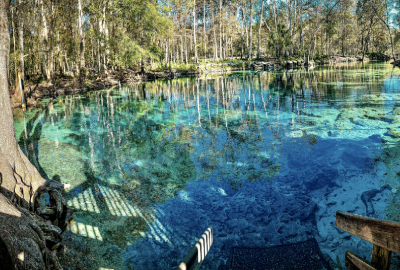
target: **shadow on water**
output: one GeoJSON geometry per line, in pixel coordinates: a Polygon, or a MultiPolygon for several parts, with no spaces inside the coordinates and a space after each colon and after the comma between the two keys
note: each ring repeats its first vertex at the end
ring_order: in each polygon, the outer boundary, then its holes
{"type": "Polygon", "coordinates": [[[64,239],[68,252],[60,258],[64,266],[76,267],[78,265],[89,265],[106,266],[110,268],[120,269],[124,266],[121,260],[122,255],[119,249],[127,247],[128,243],[134,240],[127,235],[133,230],[140,232],[148,230],[150,220],[147,220],[137,207],[123,196],[124,191],[117,186],[113,186],[97,177],[95,175],[89,163],[84,163],[86,181],[82,184],[74,188],[67,191],[66,198],[69,199],[69,207],[75,209],[74,219],[69,225],[69,231],[64,232],[64,239]]]}
{"type": "Polygon", "coordinates": [[[18,141],[21,146],[23,146],[22,149],[25,153],[28,158],[36,167],[43,178],[48,179],[48,175],[47,174],[40,164],[39,159],[39,143],[44,123],[48,115],[48,109],[45,109],[44,116],[42,111],[38,110],[34,116],[27,122],[25,127],[25,131],[22,132],[18,141]],[[41,115],[44,119],[42,123],[42,119],[38,119],[41,115]],[[38,120],[37,124],[34,123],[38,120]]]}

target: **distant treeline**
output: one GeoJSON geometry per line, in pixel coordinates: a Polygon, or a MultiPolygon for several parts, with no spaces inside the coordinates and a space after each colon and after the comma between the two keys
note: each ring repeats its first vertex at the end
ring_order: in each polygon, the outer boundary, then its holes
{"type": "Polygon", "coordinates": [[[10,78],[13,83],[18,82],[18,78],[24,79],[26,74],[42,74],[44,81],[53,82],[56,73],[72,70],[77,74],[84,73],[89,69],[94,69],[103,74],[115,66],[135,66],[143,62],[166,66],[171,62],[197,63],[199,61],[220,61],[231,57],[250,58],[259,58],[267,56],[282,58],[300,58],[306,61],[334,54],[347,55],[361,55],[375,53],[391,55],[396,52],[397,41],[400,36],[397,28],[398,16],[394,11],[400,7],[399,0],[166,0],[12,0],[9,13],[11,43],[10,58],[10,78]]]}

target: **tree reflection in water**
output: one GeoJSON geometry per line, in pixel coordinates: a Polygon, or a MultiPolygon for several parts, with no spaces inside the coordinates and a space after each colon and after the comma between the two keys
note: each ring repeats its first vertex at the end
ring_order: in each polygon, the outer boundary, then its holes
{"type": "MultiPolygon", "coordinates": [[[[218,181],[227,183],[233,191],[240,190],[243,182],[269,181],[285,170],[290,169],[302,160],[309,161],[313,159],[313,147],[317,146],[319,140],[330,138],[360,137],[395,132],[400,119],[392,113],[394,104],[388,104],[387,78],[398,74],[384,66],[371,64],[363,66],[355,64],[338,66],[320,67],[310,70],[285,70],[278,72],[246,72],[220,76],[212,76],[140,83],[125,87],[42,101],[41,105],[25,113],[23,118],[16,118],[16,128],[20,144],[29,158],[45,177],[59,176],[62,182],[70,183],[72,187],[66,194],[68,204],[78,210],[67,237],[68,248],[75,250],[65,264],[73,266],[123,267],[120,248],[128,247],[143,237],[158,239],[174,246],[188,240],[174,233],[158,219],[162,216],[156,206],[178,196],[189,182],[204,181],[218,181]],[[358,127],[367,125],[376,129],[362,130],[358,127]],[[101,255],[111,251],[113,259],[101,255]]],[[[393,150],[387,150],[387,156],[392,155],[393,150]]]]}

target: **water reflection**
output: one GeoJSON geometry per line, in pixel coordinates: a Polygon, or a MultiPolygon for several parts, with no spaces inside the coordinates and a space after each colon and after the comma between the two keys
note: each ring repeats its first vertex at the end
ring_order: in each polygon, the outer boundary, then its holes
{"type": "MultiPolygon", "coordinates": [[[[364,203],[360,199],[361,192],[381,186],[379,179],[388,182],[393,189],[399,186],[396,163],[400,118],[395,106],[400,106],[398,96],[399,73],[387,64],[349,65],[320,67],[310,70],[287,70],[280,72],[246,72],[229,75],[200,78],[190,78],[142,83],[124,87],[43,101],[41,106],[25,113],[21,119],[16,116],[16,130],[20,144],[30,159],[45,177],[59,176],[61,181],[70,183],[72,187],[66,194],[68,205],[78,210],[66,236],[71,249],[75,250],[65,264],[70,266],[140,269],[173,269],[197,236],[211,225],[215,232],[215,241],[204,263],[206,269],[213,269],[228,257],[229,248],[233,245],[271,245],[303,240],[312,236],[318,238],[322,251],[341,258],[350,245],[356,254],[371,253],[367,246],[360,244],[354,245],[347,239],[343,240],[331,224],[334,220],[334,211],[341,210],[366,215],[364,203]],[[329,239],[329,235],[337,236],[341,242],[329,239]],[[84,259],[90,253],[93,260],[84,259]]],[[[384,191],[381,203],[375,206],[377,217],[384,217],[385,200],[389,191],[384,191]]],[[[399,199],[393,194],[392,202],[399,199]]]]}

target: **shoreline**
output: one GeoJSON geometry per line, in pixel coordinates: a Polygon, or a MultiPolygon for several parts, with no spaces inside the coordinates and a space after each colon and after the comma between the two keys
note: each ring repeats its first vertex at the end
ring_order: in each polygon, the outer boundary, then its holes
{"type": "MultiPolygon", "coordinates": [[[[198,65],[196,70],[189,70],[172,69],[156,71],[150,71],[143,73],[132,68],[118,69],[113,71],[109,71],[108,75],[93,74],[96,79],[84,79],[83,81],[75,77],[71,71],[66,72],[63,76],[58,76],[56,83],[53,85],[47,82],[34,84],[26,84],[24,92],[26,108],[36,107],[38,101],[44,98],[54,98],[60,96],[84,93],[91,91],[97,91],[118,86],[121,84],[129,84],[139,82],[151,81],[161,79],[173,79],[190,76],[198,76],[210,74],[224,74],[239,71],[274,71],[284,69],[312,68],[316,66],[325,65],[331,65],[343,63],[353,63],[362,61],[361,57],[347,56],[332,56],[330,60],[320,61],[307,63],[301,60],[295,60],[281,61],[274,59],[267,59],[255,61],[247,61],[220,63],[211,63],[198,65]]],[[[14,92],[10,92],[13,110],[14,109],[23,107],[21,103],[14,100],[13,97],[14,92]]],[[[395,66],[400,66],[400,61],[391,63],[395,66]]],[[[371,61],[368,58],[364,58],[364,62],[371,61]]]]}

